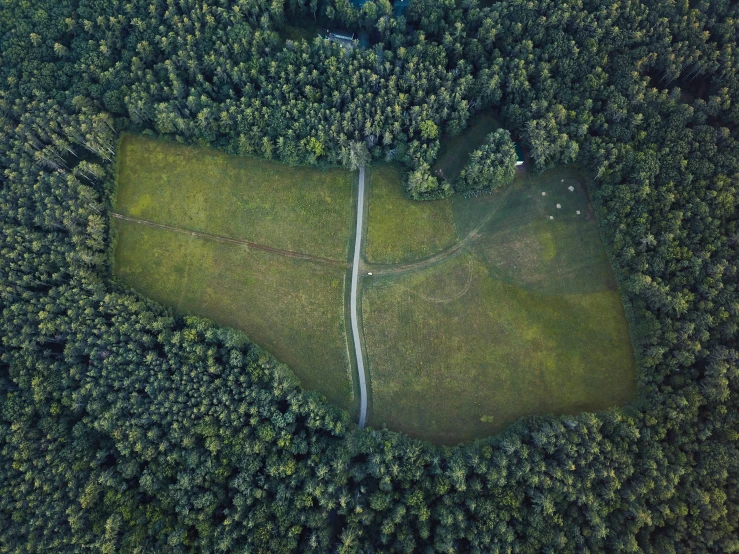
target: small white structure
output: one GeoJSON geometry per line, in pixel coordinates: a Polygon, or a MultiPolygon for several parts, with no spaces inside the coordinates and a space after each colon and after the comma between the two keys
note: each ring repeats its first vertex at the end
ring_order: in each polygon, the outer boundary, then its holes
{"type": "Polygon", "coordinates": [[[542,196],[546,196],[546,192],[542,192],[542,196]]]}
{"type": "Polygon", "coordinates": [[[580,215],[580,210],[578,210],[576,211],[577,215],[580,215]]]}
{"type": "Polygon", "coordinates": [[[553,216],[549,216],[549,219],[552,220],[555,218],[553,216]]]}
{"type": "Polygon", "coordinates": [[[372,272],[368,272],[368,275],[371,276],[372,276],[372,272]]]}
{"type": "Polygon", "coordinates": [[[573,186],[569,186],[568,189],[570,192],[574,192],[574,188],[573,186]]]}
{"type": "Polygon", "coordinates": [[[556,204],[556,208],[559,209],[561,209],[561,204],[557,203],[559,204],[556,204]]]}

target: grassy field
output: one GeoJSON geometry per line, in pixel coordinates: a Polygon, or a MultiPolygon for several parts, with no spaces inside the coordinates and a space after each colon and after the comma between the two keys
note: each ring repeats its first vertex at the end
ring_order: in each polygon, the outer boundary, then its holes
{"type": "MultiPolygon", "coordinates": [[[[400,166],[385,165],[370,169],[365,261],[373,276],[364,278],[362,301],[363,325],[372,399],[370,422],[442,444],[453,444],[497,433],[522,416],[598,410],[628,402],[635,395],[635,370],[623,308],[580,175],[565,167],[533,178],[520,171],[513,185],[478,198],[416,203],[404,198],[400,166]]],[[[197,314],[241,330],[292,368],[304,387],[324,393],[331,402],[348,409],[356,408],[345,330],[346,259],[353,229],[352,174],[292,167],[128,135],[121,142],[117,212],[174,229],[117,219],[116,275],[144,294],[181,313],[197,314]],[[298,259],[294,252],[324,259],[298,259]],[[199,232],[237,240],[232,243],[199,232]],[[264,251],[264,246],[293,252],[264,251]]],[[[478,122],[474,137],[484,138],[494,120],[478,122]]]]}
{"type": "Polygon", "coordinates": [[[440,151],[436,161],[432,168],[433,174],[453,182],[459,175],[467,162],[469,155],[483,143],[488,134],[500,128],[500,124],[491,114],[477,114],[467,128],[459,135],[455,137],[447,136],[442,137],[440,151]]]}
{"type": "Polygon", "coordinates": [[[485,266],[467,253],[432,268],[395,277],[374,277],[365,282],[363,310],[373,397],[372,425],[382,424],[437,443],[452,444],[497,433],[522,416],[540,414],[561,414],[600,409],[629,401],[634,395],[634,366],[618,293],[611,291],[579,295],[539,296],[490,277],[485,266]]]}
{"type": "Polygon", "coordinates": [[[118,192],[116,210],[125,215],[199,231],[255,242],[275,247],[345,261],[352,218],[352,179],[347,171],[336,169],[325,171],[304,167],[291,167],[258,159],[232,156],[211,149],[199,148],[127,134],[123,139],[119,151],[118,192]]]}
{"type": "Polygon", "coordinates": [[[333,265],[292,258],[239,245],[211,240],[200,236],[116,220],[118,235],[114,273],[140,292],[181,313],[197,314],[245,332],[251,339],[290,366],[305,387],[323,393],[332,403],[350,409],[353,395],[344,328],[344,278],[351,219],[351,195],[352,177],[348,172],[295,169],[256,160],[232,158],[216,152],[136,137],[125,137],[121,153],[117,210],[140,218],[187,228],[340,259],[340,263],[333,265]]]}
{"type": "Polygon", "coordinates": [[[519,177],[512,187],[474,199],[455,198],[449,202],[460,238],[473,234],[462,253],[449,259],[400,274],[375,274],[364,281],[363,314],[373,398],[372,424],[402,430],[414,436],[449,445],[497,433],[522,416],[541,414],[562,414],[601,409],[631,401],[635,393],[635,369],[623,309],[579,175],[564,168],[535,178],[519,177]]]}
{"type": "Polygon", "coordinates": [[[453,244],[457,239],[451,207],[448,201],[420,202],[411,200],[406,197],[402,185],[403,179],[402,168],[397,165],[383,165],[371,169],[369,185],[368,230],[365,248],[365,258],[371,263],[398,263],[425,257],[436,253],[453,244]]]}
{"type": "Polygon", "coordinates": [[[488,267],[492,275],[499,279],[539,294],[579,294],[617,289],[581,176],[569,168],[559,168],[535,177],[529,177],[522,173],[512,186],[502,191],[472,199],[456,198],[452,205],[460,236],[469,233],[481,220],[485,224],[480,230],[480,238],[471,243],[471,248],[488,267]]]}

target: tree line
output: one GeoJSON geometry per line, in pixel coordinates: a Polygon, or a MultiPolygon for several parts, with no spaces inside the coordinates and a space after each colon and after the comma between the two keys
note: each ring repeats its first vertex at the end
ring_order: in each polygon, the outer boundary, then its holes
{"type": "MultiPolygon", "coordinates": [[[[739,548],[738,452],[739,205],[739,89],[735,40],[739,6],[728,0],[709,2],[503,0],[483,9],[473,0],[417,0],[397,19],[383,0],[355,8],[347,0],[145,0],[60,0],[52,4],[29,0],[0,7],[0,550],[4,552],[290,551],[303,552],[736,552],[739,548]],[[575,162],[588,173],[591,197],[623,296],[638,364],[639,400],[632,406],[594,414],[524,419],[497,437],[445,450],[386,430],[360,430],[339,410],[299,388],[290,371],[244,336],[197,318],[181,317],[111,280],[111,207],[115,197],[116,138],[122,130],[146,130],[179,140],[297,164],[355,164],[360,160],[398,160],[408,165],[408,193],[419,199],[443,196],[478,182],[472,172],[459,184],[444,183],[429,173],[443,135],[459,134],[475,114],[493,109],[528,150],[535,170],[575,162]],[[325,40],[284,41],[282,27],[302,19],[370,31],[372,47],[347,51],[325,40]]],[[[483,168],[503,147],[479,155],[483,168]]]]}

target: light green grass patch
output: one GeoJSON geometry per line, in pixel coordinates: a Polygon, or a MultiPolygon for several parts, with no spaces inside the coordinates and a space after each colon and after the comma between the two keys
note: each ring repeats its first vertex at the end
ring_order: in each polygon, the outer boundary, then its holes
{"type": "Polygon", "coordinates": [[[190,231],[202,232],[337,260],[335,265],[311,262],[234,244],[116,219],[118,234],[114,273],[138,291],[181,313],[199,315],[243,331],[256,343],[273,353],[294,371],[305,388],[319,391],[337,405],[349,409],[353,394],[346,347],[343,304],[345,268],[352,217],[352,187],[354,178],[348,171],[293,168],[261,160],[234,157],[216,151],[134,136],[125,136],[120,151],[117,211],[129,216],[190,231]]]}
{"type": "Polygon", "coordinates": [[[369,277],[364,284],[363,313],[373,397],[372,426],[382,424],[437,443],[453,444],[497,433],[523,415],[563,414],[602,409],[631,400],[634,393],[634,366],[619,294],[613,290],[584,295],[540,296],[490,277],[487,267],[469,253],[430,268],[393,277],[369,277]]]}
{"type": "Polygon", "coordinates": [[[432,255],[453,244],[457,240],[451,207],[448,201],[419,202],[408,199],[403,192],[403,177],[401,168],[396,165],[383,165],[371,169],[370,175],[367,241],[365,247],[365,257],[369,262],[380,263],[396,263],[419,259],[432,255]]]}
{"type": "Polygon", "coordinates": [[[121,140],[116,210],[125,215],[156,222],[343,261],[346,257],[352,218],[352,187],[354,178],[348,171],[337,169],[322,171],[313,168],[293,167],[252,158],[231,156],[215,150],[188,146],[139,136],[127,135],[121,140]]]}
{"type": "Polygon", "coordinates": [[[344,332],[343,302],[344,268],[289,258],[236,244],[220,243],[194,236],[118,220],[116,224],[118,233],[115,274],[143,294],[165,305],[172,306],[178,313],[204,316],[224,325],[244,331],[250,339],[269,351],[293,370],[305,388],[322,392],[332,403],[347,409],[351,407],[352,391],[344,332]]]}

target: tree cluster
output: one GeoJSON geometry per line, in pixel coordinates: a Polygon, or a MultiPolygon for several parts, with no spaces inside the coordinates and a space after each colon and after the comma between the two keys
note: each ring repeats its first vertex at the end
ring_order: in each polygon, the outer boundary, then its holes
{"type": "Polygon", "coordinates": [[[515,145],[508,131],[503,129],[499,129],[489,134],[482,145],[471,153],[467,163],[454,186],[456,191],[466,194],[492,190],[510,184],[515,177],[517,157],[515,145]]]}

